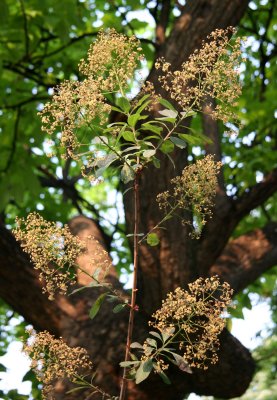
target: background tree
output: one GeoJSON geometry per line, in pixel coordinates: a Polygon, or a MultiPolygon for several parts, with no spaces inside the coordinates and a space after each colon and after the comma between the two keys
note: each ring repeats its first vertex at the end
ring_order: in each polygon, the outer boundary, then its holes
{"type": "MultiPolygon", "coordinates": [[[[160,169],[150,168],[141,177],[141,231],[148,232],[160,219],[160,214],[153,200],[157,194],[167,189],[170,179],[181,171],[187,163],[201,154],[215,154],[217,160],[223,159],[224,166],[220,179],[213,217],[206,226],[199,241],[192,240],[187,229],[173,219],[167,222],[158,247],[141,246],[138,302],[141,310],[136,321],[136,332],[138,340],[144,336],[147,318],[160,304],[166,293],[179,285],[184,286],[199,276],[218,275],[231,284],[237,294],[238,314],[244,305],[249,307],[249,294],[255,292],[270,297],[274,284],[274,266],[277,260],[276,209],[277,172],[276,165],[276,131],[273,84],[276,50],[274,35],[276,28],[275,1],[252,1],[202,0],[182,2],[164,1],[67,1],[66,8],[62,2],[49,0],[44,2],[19,0],[15,2],[10,0],[1,3],[1,52],[2,68],[1,91],[0,204],[1,208],[0,263],[0,295],[5,302],[39,330],[45,329],[58,336],[63,336],[69,344],[86,347],[99,370],[98,381],[109,392],[118,393],[120,370],[117,363],[123,358],[127,313],[111,316],[109,307],[104,307],[103,312],[92,322],[87,317],[87,311],[93,300],[90,293],[83,292],[70,298],[59,296],[53,304],[41,292],[41,286],[28,259],[22,252],[9,231],[16,216],[24,216],[30,211],[37,209],[47,219],[69,223],[74,234],[83,235],[91,234],[101,241],[112,255],[117,248],[119,258],[111,277],[114,285],[121,287],[117,277],[120,272],[130,273],[130,253],[126,234],[132,231],[132,204],[128,194],[123,198],[126,221],[118,214],[116,218],[108,211],[114,208],[114,199],[125,190],[112,170],[106,173],[106,183],[95,189],[84,181],[75,162],[65,161],[59,156],[48,158],[45,154],[48,148],[36,113],[49,98],[55,85],[63,79],[74,79],[78,74],[78,62],[85,54],[99,27],[112,27],[128,35],[135,34],[141,39],[143,49],[148,61],[149,79],[159,91],[158,72],[151,68],[155,59],[162,56],[177,69],[214,29],[239,25],[239,32],[250,37],[246,43],[247,54],[242,73],[244,90],[239,109],[243,127],[237,137],[224,134],[225,128],[210,118],[207,98],[206,117],[193,119],[190,123],[199,134],[203,133],[212,140],[201,150],[197,136],[188,148],[174,152],[175,171],[168,158],[162,159],[160,169]],[[145,21],[142,11],[152,16],[152,25],[145,21]]],[[[153,399],[153,393],[160,399],[181,399],[190,392],[228,398],[241,395],[246,389],[253,376],[254,362],[249,352],[226,330],[221,336],[220,362],[206,371],[188,375],[172,370],[170,377],[175,386],[165,386],[155,379],[132,388],[130,398],[153,399]]],[[[62,387],[56,398],[65,398],[62,387]]],[[[85,279],[80,275],[79,284],[86,284],[85,279]]],[[[94,252],[93,246],[88,250],[94,252]]]]}

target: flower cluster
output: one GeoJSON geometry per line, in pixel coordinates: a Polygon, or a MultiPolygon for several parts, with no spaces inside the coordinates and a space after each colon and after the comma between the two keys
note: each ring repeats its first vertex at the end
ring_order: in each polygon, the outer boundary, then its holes
{"type": "Polygon", "coordinates": [[[70,157],[77,160],[84,156],[92,163],[94,158],[90,148],[92,138],[99,135],[99,129],[107,122],[111,107],[106,100],[105,95],[108,93],[121,91],[128,85],[128,81],[133,77],[135,69],[142,58],[140,53],[141,49],[138,40],[134,37],[128,38],[121,34],[117,33],[113,28],[106,32],[100,31],[97,38],[88,51],[88,61],[81,60],[79,67],[81,73],[87,77],[82,81],[66,81],[56,88],[51,102],[47,103],[39,114],[42,120],[42,130],[50,134],[57,132],[61,132],[60,146],[66,150],[65,157],[70,157]],[[95,132],[95,125],[97,128],[95,132]]]}
{"type": "MultiPolygon", "coordinates": [[[[161,193],[157,196],[157,200],[161,209],[168,213],[180,209],[192,209],[198,226],[202,227],[206,222],[207,217],[211,215],[211,211],[213,204],[213,200],[216,194],[217,180],[217,174],[219,173],[221,166],[221,162],[215,162],[212,155],[208,155],[204,159],[195,161],[197,162],[186,167],[185,167],[181,175],[171,179],[171,183],[173,186],[172,190],[161,193]]],[[[183,219],[183,223],[187,224],[191,222],[183,219]]],[[[194,235],[196,236],[200,233],[194,232],[194,235]]]]}
{"type": "Polygon", "coordinates": [[[17,219],[17,226],[13,232],[17,240],[20,241],[24,251],[30,255],[36,269],[40,270],[40,279],[46,282],[43,290],[49,294],[49,299],[53,300],[56,292],[63,293],[67,290],[68,285],[75,283],[75,259],[85,251],[85,245],[79,239],[70,233],[68,226],[60,227],[56,223],[47,221],[37,213],[30,213],[26,219],[17,219]]]}
{"type": "Polygon", "coordinates": [[[239,81],[238,71],[241,59],[241,50],[240,52],[241,41],[238,37],[233,43],[228,37],[234,32],[234,28],[228,28],[227,30],[217,29],[208,36],[208,42],[203,44],[201,48],[193,53],[189,58],[187,62],[183,63],[180,70],[172,71],[171,64],[162,59],[158,59],[155,65],[156,69],[160,69],[163,74],[159,78],[164,88],[177,103],[185,110],[191,108],[195,111],[201,111],[203,103],[207,97],[217,100],[217,105],[212,114],[212,118],[221,119],[224,123],[237,118],[231,109],[236,103],[236,100],[241,92],[239,81]]]}
{"type": "Polygon", "coordinates": [[[100,31],[96,40],[91,46],[88,52],[88,61],[81,60],[79,67],[80,71],[86,76],[90,77],[96,81],[100,90],[106,92],[114,92],[122,90],[128,84],[128,80],[133,78],[135,70],[142,59],[140,43],[135,36],[129,38],[121,34],[117,33],[115,29],[111,29],[106,32],[100,31]]]}
{"type": "Polygon", "coordinates": [[[40,113],[42,122],[42,130],[47,132],[50,135],[60,130],[61,134],[60,142],[62,147],[66,149],[66,155],[74,159],[79,159],[78,152],[82,146],[86,145],[85,141],[85,135],[82,139],[78,137],[78,129],[82,128],[87,128],[92,120],[99,116],[99,125],[104,124],[107,120],[111,107],[105,101],[103,94],[101,93],[97,84],[94,80],[89,78],[81,82],[73,81],[65,81],[57,88],[51,102],[47,103],[44,108],[40,113]]]}
{"type": "Polygon", "coordinates": [[[68,379],[74,383],[79,380],[81,376],[89,371],[93,366],[85,349],[78,347],[73,348],[68,346],[62,339],[56,339],[46,331],[38,333],[31,331],[29,331],[30,336],[23,348],[23,352],[31,358],[31,368],[34,369],[36,375],[39,381],[40,381],[44,384],[42,394],[44,399],[52,399],[53,385],[57,379],[68,379]]]}
{"type": "Polygon", "coordinates": [[[163,302],[162,307],[153,314],[154,322],[148,322],[161,332],[166,332],[169,338],[168,343],[171,341],[179,344],[179,349],[183,354],[183,358],[189,366],[206,369],[209,362],[213,364],[217,362],[218,357],[216,352],[219,346],[219,341],[218,337],[225,325],[222,313],[231,302],[232,290],[227,282],[221,284],[217,275],[210,278],[200,278],[188,285],[189,289],[188,291],[178,288],[173,292],[169,293],[163,302]]]}

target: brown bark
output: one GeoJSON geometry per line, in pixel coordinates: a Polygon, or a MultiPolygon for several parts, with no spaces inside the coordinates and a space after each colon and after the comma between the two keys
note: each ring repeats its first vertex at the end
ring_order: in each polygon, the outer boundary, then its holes
{"type": "Polygon", "coordinates": [[[277,264],[277,223],[271,222],[262,229],[257,229],[241,236],[231,241],[225,248],[222,254],[210,269],[210,274],[213,275],[219,273],[223,280],[228,281],[236,293],[242,290],[257,279],[263,272],[277,264]]]}

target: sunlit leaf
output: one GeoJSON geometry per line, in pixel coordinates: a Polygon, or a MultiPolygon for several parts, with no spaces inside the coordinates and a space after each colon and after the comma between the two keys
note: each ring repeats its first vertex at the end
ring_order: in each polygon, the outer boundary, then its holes
{"type": "Polygon", "coordinates": [[[153,368],[153,363],[151,359],[147,360],[142,362],[141,363],[136,373],[136,384],[138,384],[145,380],[149,375],[151,372],[153,368]]]}
{"type": "Polygon", "coordinates": [[[147,236],[147,243],[151,246],[155,246],[159,244],[159,242],[160,242],[158,237],[156,233],[149,233],[147,236]]]}
{"type": "Polygon", "coordinates": [[[136,348],[143,349],[143,347],[140,343],[136,342],[132,342],[134,343],[131,343],[130,347],[132,348],[136,348]]]}
{"type": "Polygon", "coordinates": [[[134,173],[133,169],[126,164],[123,165],[121,172],[121,180],[126,184],[134,179],[134,173]]]}
{"type": "Polygon", "coordinates": [[[146,150],[142,153],[143,157],[147,158],[150,158],[156,154],[156,150],[146,150]]]}
{"type": "Polygon", "coordinates": [[[175,119],[176,118],[178,114],[177,111],[170,110],[166,109],[162,110],[160,110],[159,113],[160,114],[166,117],[175,119]]]}

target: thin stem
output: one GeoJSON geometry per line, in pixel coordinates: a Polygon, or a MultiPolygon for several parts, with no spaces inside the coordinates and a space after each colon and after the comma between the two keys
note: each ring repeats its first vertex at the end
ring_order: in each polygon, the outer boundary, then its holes
{"type": "MultiPolygon", "coordinates": [[[[139,247],[138,238],[139,210],[139,177],[140,171],[136,171],[134,183],[134,261],[133,282],[131,302],[130,308],[128,328],[125,355],[125,361],[129,361],[130,357],[130,347],[132,340],[133,329],[134,323],[134,317],[136,309],[137,280],[138,266],[138,245],[139,247]]],[[[124,367],[120,395],[119,400],[124,400],[126,395],[127,385],[127,367],[124,367]]]]}
{"type": "MultiPolygon", "coordinates": [[[[119,300],[124,302],[125,304],[125,298],[121,296],[121,294],[115,289],[113,289],[112,285],[109,283],[102,282],[99,280],[94,276],[89,273],[84,269],[78,265],[75,265],[77,269],[78,269],[82,272],[88,276],[93,280],[99,285],[103,287],[107,290],[107,292],[112,294],[116,296],[119,300]]],[[[104,278],[105,280],[105,277],[104,278]]]]}
{"type": "Polygon", "coordinates": [[[159,145],[157,146],[156,150],[158,150],[162,145],[165,141],[169,139],[171,135],[174,131],[180,124],[184,119],[186,119],[190,111],[193,111],[193,107],[196,102],[196,100],[194,100],[190,107],[191,108],[188,108],[183,116],[181,116],[177,122],[175,122],[174,126],[170,129],[159,145]]]}
{"type": "MultiPolygon", "coordinates": [[[[99,387],[93,384],[88,382],[84,377],[79,375],[75,373],[74,376],[75,380],[77,380],[83,383],[84,385],[83,387],[79,387],[79,389],[91,388],[95,390],[94,394],[96,392],[97,392],[101,394],[103,399],[107,398],[109,399],[111,398],[110,394],[109,394],[104,391],[99,387]]],[[[72,382],[78,385],[78,382],[77,382],[73,380],[72,382]]],[[[66,393],[70,393],[72,391],[70,391],[66,393]]]]}
{"type": "Polygon", "coordinates": [[[170,218],[174,212],[178,207],[178,204],[173,207],[172,208],[165,216],[162,220],[161,220],[152,228],[140,239],[138,243],[139,245],[146,239],[149,234],[161,226],[163,223],[164,222],[170,218]]]}

